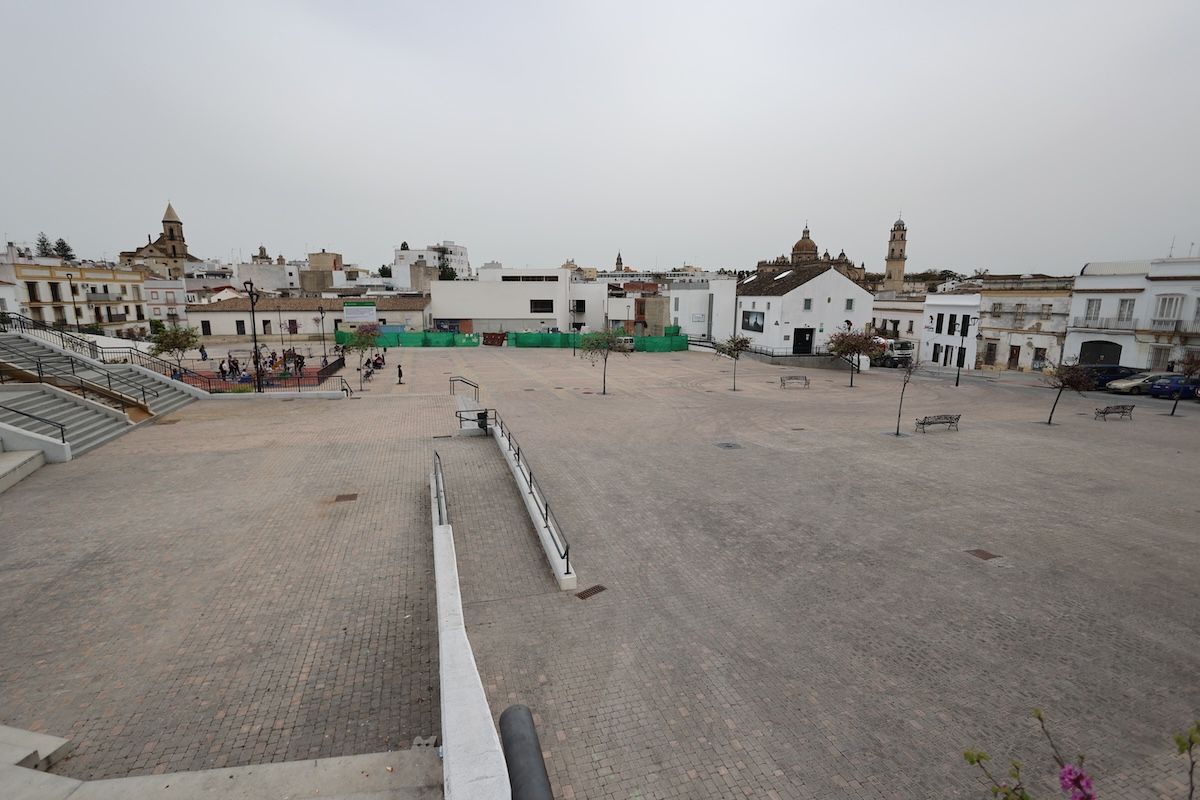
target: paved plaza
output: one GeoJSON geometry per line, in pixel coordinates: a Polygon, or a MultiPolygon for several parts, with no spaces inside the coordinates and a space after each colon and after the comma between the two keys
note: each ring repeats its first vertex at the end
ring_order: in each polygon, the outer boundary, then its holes
{"type": "Polygon", "coordinates": [[[959,754],[975,746],[1049,776],[1049,761],[1027,713],[1043,707],[1067,752],[1086,752],[1105,796],[1177,798],[1184,773],[1169,736],[1200,714],[1199,502],[1194,495],[1200,408],[1140,398],[1133,422],[1094,422],[1090,411],[1106,397],[1064,395],[1052,427],[1043,424],[1053,393],[1028,381],[915,377],[906,395],[902,438],[893,437],[900,374],[873,370],[848,388],[845,372],[812,370],[812,388],[780,390],[777,376],[798,371],[743,359],[733,393],[729,362],[705,353],[638,353],[609,360],[609,396],[600,396],[600,370],[562,350],[404,350],[406,386],[381,379],[359,401],[202,401],[65,465],[44,468],[0,497],[0,722],[70,737],[78,750],[59,770],[81,778],[379,751],[438,731],[437,666],[426,477],[435,445],[444,460],[468,629],[493,711],[519,701],[533,708],[558,798],[864,798],[988,796],[959,754]],[[606,587],[585,601],[555,588],[500,456],[485,438],[435,439],[455,430],[449,375],[470,376],[513,429],[569,537],[581,587],[606,587]],[[913,416],[962,412],[961,431],[911,435],[913,416]]]}

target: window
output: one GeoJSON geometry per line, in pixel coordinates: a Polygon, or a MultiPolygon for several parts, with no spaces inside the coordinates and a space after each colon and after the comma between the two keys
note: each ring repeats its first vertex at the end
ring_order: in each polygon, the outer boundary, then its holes
{"type": "Polygon", "coordinates": [[[586,304],[586,300],[572,300],[572,308],[571,310],[575,313],[585,313],[586,304]]]}
{"type": "Polygon", "coordinates": [[[40,302],[38,291],[38,283],[35,281],[26,281],[26,291],[30,302],[40,302]]]}
{"type": "Polygon", "coordinates": [[[1120,299],[1118,307],[1118,321],[1128,322],[1132,321],[1135,299],[1120,299]]]}
{"type": "MultiPolygon", "coordinates": [[[[936,315],[935,332],[938,333],[943,333],[944,316],[943,312],[936,315]]],[[[936,356],[934,360],[936,361],[936,356]]]]}
{"type": "Polygon", "coordinates": [[[204,320],[200,322],[201,330],[201,334],[205,336],[211,336],[211,325],[210,321],[204,320]]]}
{"type": "Polygon", "coordinates": [[[967,365],[965,365],[966,348],[959,348],[957,352],[957,362],[956,364],[958,368],[962,368],[967,365]]]}
{"type": "Polygon", "coordinates": [[[530,299],[530,314],[547,314],[554,313],[554,301],[551,299],[530,299]]]}
{"type": "Polygon", "coordinates": [[[1052,312],[1053,304],[1041,304],[1041,310],[1040,315],[1041,319],[1050,319],[1052,312]]]}
{"type": "Polygon", "coordinates": [[[950,314],[948,320],[947,335],[955,335],[957,331],[957,322],[956,324],[957,314],[950,314]]]}
{"type": "Polygon", "coordinates": [[[271,332],[271,320],[262,320],[262,333],[268,336],[271,332]]]}
{"type": "Polygon", "coordinates": [[[126,284],[122,284],[121,287],[121,292],[123,296],[129,295],[128,294],[128,287],[126,284]]]}
{"type": "Polygon", "coordinates": [[[71,282],[70,289],[71,287],[71,294],[76,297],[79,293],[79,286],[71,282]]]}
{"type": "Polygon", "coordinates": [[[1181,318],[1182,295],[1162,295],[1157,300],[1156,309],[1154,317],[1157,320],[1175,320],[1181,318]]]}
{"type": "Polygon", "coordinates": [[[1015,304],[1015,314],[1017,318],[1023,318],[1025,314],[1026,310],[1026,304],[1022,303],[1015,304]]]}
{"type": "Polygon", "coordinates": [[[1150,370],[1165,370],[1170,360],[1171,346],[1151,346],[1151,357],[1150,370]]]}
{"type": "Polygon", "coordinates": [[[941,355],[942,347],[941,343],[933,343],[933,348],[932,361],[936,364],[939,360],[941,355]]]}
{"type": "MultiPolygon", "coordinates": [[[[289,319],[287,322],[288,334],[294,335],[298,333],[298,321],[295,319],[289,319]]],[[[386,320],[381,320],[381,324],[386,324],[386,320]]]]}
{"type": "Polygon", "coordinates": [[[991,313],[994,315],[1000,315],[1002,312],[1002,304],[999,302],[993,302],[991,306],[991,313]]]}
{"type": "Polygon", "coordinates": [[[910,319],[907,324],[907,333],[914,333],[914,321],[910,319]]]}
{"type": "Polygon", "coordinates": [[[49,286],[52,302],[61,302],[60,289],[60,284],[52,282],[49,286]]]}
{"type": "Polygon", "coordinates": [[[1097,298],[1098,299],[1088,299],[1086,302],[1085,319],[1094,321],[1099,318],[1101,304],[1101,300],[1097,298]]]}
{"type": "Polygon", "coordinates": [[[151,299],[154,300],[158,300],[159,298],[159,292],[155,290],[150,291],[151,299]]]}
{"type": "Polygon", "coordinates": [[[245,321],[241,320],[235,320],[236,331],[237,335],[245,335],[246,329],[245,321]]]}
{"type": "Polygon", "coordinates": [[[673,310],[678,312],[679,308],[679,302],[680,298],[678,296],[674,298],[674,303],[673,310]]]}
{"type": "Polygon", "coordinates": [[[854,298],[847,298],[845,301],[845,311],[854,311],[854,298]]]}
{"type": "Polygon", "coordinates": [[[812,310],[812,298],[805,298],[803,302],[803,310],[808,311],[812,310]]]}
{"type": "Polygon", "coordinates": [[[161,316],[161,308],[156,306],[155,308],[154,306],[153,312],[154,316],[161,316]]]}
{"type": "Polygon", "coordinates": [[[166,303],[170,304],[174,304],[176,302],[175,293],[174,291],[167,291],[165,294],[165,299],[166,303]]]}
{"type": "Polygon", "coordinates": [[[766,305],[766,310],[770,310],[771,305],[769,300],[766,305]]]}

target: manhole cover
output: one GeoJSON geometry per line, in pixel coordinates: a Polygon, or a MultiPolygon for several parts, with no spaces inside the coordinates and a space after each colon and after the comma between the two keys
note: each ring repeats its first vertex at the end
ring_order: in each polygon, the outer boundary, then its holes
{"type": "Polygon", "coordinates": [[[743,447],[741,445],[736,443],[730,442],[719,442],[714,444],[715,446],[722,449],[740,449],[743,447]]]}
{"type": "Polygon", "coordinates": [[[602,585],[596,585],[575,594],[577,598],[585,600],[597,594],[606,590],[606,587],[602,585]]]}
{"type": "Polygon", "coordinates": [[[350,493],[348,494],[340,494],[335,497],[335,502],[344,502],[355,501],[359,498],[357,493],[350,493]]]}
{"type": "Polygon", "coordinates": [[[999,556],[983,549],[971,549],[964,551],[982,560],[991,560],[999,557],[999,556]]]}

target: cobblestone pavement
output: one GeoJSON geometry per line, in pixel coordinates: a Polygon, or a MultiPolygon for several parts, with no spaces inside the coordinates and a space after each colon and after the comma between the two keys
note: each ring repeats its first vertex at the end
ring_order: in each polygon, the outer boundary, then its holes
{"type": "MultiPolygon", "coordinates": [[[[1200,714],[1200,598],[1195,587],[1200,558],[1200,503],[1194,494],[1200,405],[1181,404],[1182,419],[1163,416],[1170,403],[1138,398],[1134,422],[1093,422],[1091,410],[1106,397],[1063,395],[1053,427],[1044,425],[1053,392],[1019,383],[917,376],[907,390],[901,429],[911,435],[914,416],[962,412],[961,430],[893,437],[900,376],[891,370],[867,373],[849,390],[846,373],[813,370],[811,389],[779,389],[777,375],[798,370],[742,360],[733,394],[729,362],[702,353],[638,354],[609,361],[609,396],[599,396],[600,371],[559,350],[406,351],[416,373],[461,373],[483,384],[485,405],[497,407],[523,444],[571,540],[581,588],[600,583],[609,588],[586,601],[553,590],[471,605],[465,614],[494,712],[519,701],[533,707],[558,798],[864,798],[988,796],[959,753],[970,746],[990,750],[1000,765],[1017,756],[1036,774],[1051,775],[1050,762],[1027,714],[1042,706],[1066,751],[1087,753],[1103,794],[1128,798],[1182,797],[1183,763],[1174,756],[1169,734],[1200,714]],[[984,561],[965,551],[982,548],[1001,557],[984,561]]],[[[450,488],[451,515],[487,499],[450,488]]]]}
{"type": "Polygon", "coordinates": [[[439,729],[436,629],[427,487],[432,435],[453,430],[453,404],[442,393],[403,397],[409,388],[379,384],[356,401],[200,401],[173,413],[162,423],[135,430],[70,463],[45,467],[0,497],[0,722],[71,738],[76,751],[54,770],[77,778],[97,778],[364,753],[407,747],[413,737],[435,734],[439,729]]]}

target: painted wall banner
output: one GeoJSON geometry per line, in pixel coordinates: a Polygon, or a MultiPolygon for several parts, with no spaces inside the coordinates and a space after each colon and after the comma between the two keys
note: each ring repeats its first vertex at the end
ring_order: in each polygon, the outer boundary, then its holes
{"type": "Polygon", "coordinates": [[[372,301],[348,301],[343,302],[343,322],[348,325],[357,325],[367,323],[374,323],[378,321],[376,303],[372,301]]]}

